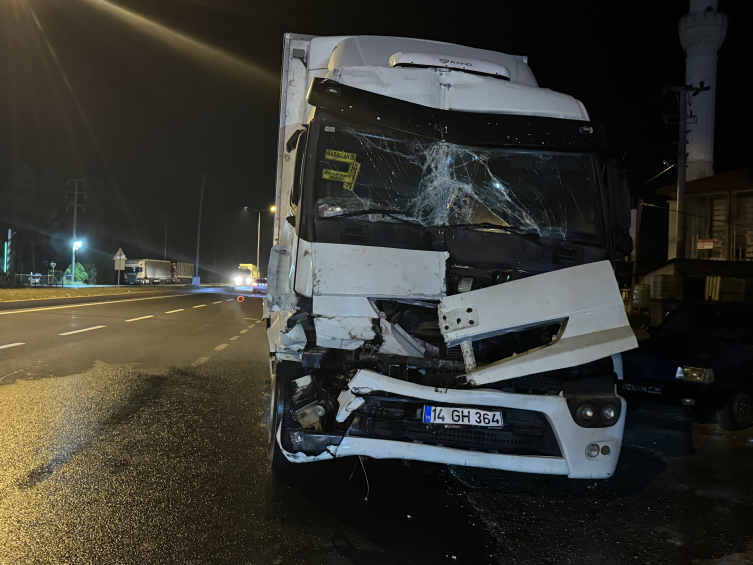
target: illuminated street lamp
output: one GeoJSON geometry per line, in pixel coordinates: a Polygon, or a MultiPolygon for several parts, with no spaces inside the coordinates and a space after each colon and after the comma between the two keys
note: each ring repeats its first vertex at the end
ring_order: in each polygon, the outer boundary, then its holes
{"type": "Polygon", "coordinates": [[[75,259],[76,251],[82,247],[83,243],[80,239],[79,241],[74,241],[72,248],[71,276],[71,284],[75,283],[75,259]]]}
{"type": "MultiPolygon", "coordinates": [[[[255,211],[258,213],[258,220],[257,243],[257,262],[256,266],[259,273],[261,272],[259,263],[260,259],[260,234],[261,218],[261,214],[262,210],[253,209],[247,206],[243,207],[248,210],[255,211]]],[[[275,206],[271,206],[269,210],[271,212],[275,212],[276,208],[275,206]]]]}

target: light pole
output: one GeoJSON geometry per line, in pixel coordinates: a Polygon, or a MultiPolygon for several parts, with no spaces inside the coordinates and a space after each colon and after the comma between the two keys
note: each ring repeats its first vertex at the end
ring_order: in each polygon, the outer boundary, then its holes
{"type": "MultiPolygon", "coordinates": [[[[258,218],[257,241],[257,261],[256,266],[259,273],[259,277],[261,272],[259,263],[260,261],[260,237],[261,217],[261,213],[267,210],[261,210],[255,209],[245,206],[244,208],[248,210],[255,211],[258,213],[258,218]]],[[[276,210],[275,206],[271,206],[268,211],[273,212],[276,210]]]]}

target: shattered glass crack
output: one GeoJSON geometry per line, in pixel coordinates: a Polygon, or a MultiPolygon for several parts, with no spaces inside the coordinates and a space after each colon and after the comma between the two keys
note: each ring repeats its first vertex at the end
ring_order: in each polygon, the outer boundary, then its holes
{"type": "Polygon", "coordinates": [[[317,197],[318,217],[323,218],[360,212],[371,221],[399,221],[383,211],[389,211],[422,226],[487,225],[506,227],[545,238],[565,240],[575,233],[579,239],[598,237],[597,217],[599,187],[593,155],[586,154],[528,150],[513,148],[479,148],[411,136],[375,128],[364,130],[343,126],[336,131],[322,134],[318,148],[317,197]],[[333,150],[353,154],[361,165],[358,175],[351,183],[333,180],[347,171],[347,163],[335,162],[324,156],[327,150],[331,156],[333,150]]]}

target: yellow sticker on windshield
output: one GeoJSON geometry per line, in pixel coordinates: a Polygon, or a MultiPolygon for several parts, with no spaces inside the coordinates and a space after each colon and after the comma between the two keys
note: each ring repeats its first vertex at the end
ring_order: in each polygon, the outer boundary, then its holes
{"type": "Polygon", "coordinates": [[[358,174],[360,171],[360,163],[355,162],[350,165],[348,172],[349,176],[351,180],[343,183],[343,188],[346,190],[353,191],[358,174]]]}
{"type": "Polygon", "coordinates": [[[353,191],[357,177],[360,171],[360,163],[354,162],[350,164],[348,171],[338,171],[330,169],[324,169],[322,172],[322,177],[327,180],[338,182],[343,182],[343,188],[346,190],[353,191]]]}
{"type": "Polygon", "coordinates": [[[332,169],[324,169],[323,172],[323,179],[330,180],[338,182],[350,182],[353,180],[348,172],[331,170],[332,169]]]}
{"type": "Polygon", "coordinates": [[[325,155],[325,159],[343,162],[349,163],[353,163],[356,161],[357,155],[353,153],[349,153],[332,149],[326,149],[325,155]]]}

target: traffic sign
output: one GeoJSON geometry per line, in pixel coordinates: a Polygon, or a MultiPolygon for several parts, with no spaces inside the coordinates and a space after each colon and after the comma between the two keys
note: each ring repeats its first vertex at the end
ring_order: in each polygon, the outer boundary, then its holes
{"type": "Polygon", "coordinates": [[[113,258],[114,262],[114,270],[121,271],[125,269],[125,265],[126,257],[122,249],[123,248],[119,248],[117,252],[113,258]]]}

